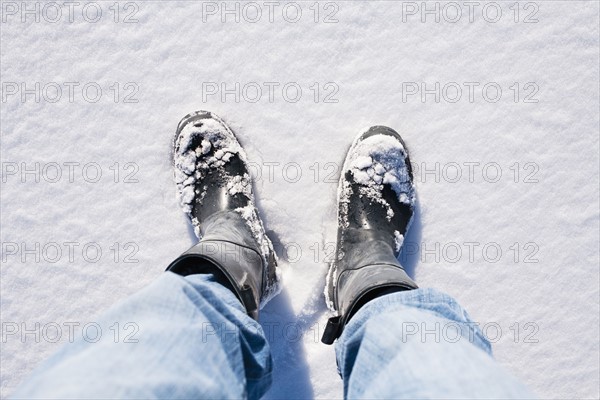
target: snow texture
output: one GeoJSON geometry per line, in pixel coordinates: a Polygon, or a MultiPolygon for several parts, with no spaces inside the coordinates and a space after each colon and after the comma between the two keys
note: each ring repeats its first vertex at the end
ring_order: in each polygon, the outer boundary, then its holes
{"type": "MultiPolygon", "coordinates": [[[[302,16],[296,23],[282,19],[283,2],[274,10],[272,23],[265,5],[259,21],[221,19],[221,1],[216,15],[203,14],[203,2],[137,2],[136,23],[122,21],[135,10],[119,2],[119,23],[114,23],[113,2],[97,2],[103,12],[101,20],[89,23],[81,15],[82,3],[70,23],[66,5],[58,23],[2,13],[0,36],[2,185],[0,190],[2,258],[0,277],[1,320],[31,329],[68,322],[91,323],[99,313],[154,280],[176,256],[197,241],[175,196],[170,152],[177,122],[187,113],[204,108],[221,116],[236,133],[252,167],[258,209],[279,256],[284,280],[283,291],[261,311],[260,317],[274,356],[274,384],[266,398],[342,398],[342,383],[337,374],[334,348],[318,342],[329,316],[322,293],[336,235],[336,191],[342,161],[356,133],[364,126],[389,125],[403,136],[414,164],[417,201],[413,223],[404,240],[401,260],[420,287],[435,287],[455,297],[493,340],[495,358],[542,398],[599,398],[599,302],[599,3],[590,1],[497,2],[503,14],[495,23],[482,18],[483,2],[475,8],[471,22],[466,5],[458,22],[406,14],[409,3],[388,1],[319,3],[318,23],[311,2],[298,2],[302,16]],[[483,99],[482,88],[493,81],[502,89],[501,99],[494,102],[483,99]],[[300,85],[303,95],[295,102],[285,100],[281,92],[287,83],[300,85]],[[56,102],[56,86],[46,86],[46,94],[21,96],[20,83],[30,90],[56,82],[63,92],[56,102]],[[81,91],[92,81],[101,86],[103,95],[94,103],[94,85],[88,85],[87,101],[81,91]],[[83,247],[94,242],[101,248],[101,257],[95,262],[93,245],[84,259],[83,247]],[[441,93],[422,96],[421,83],[432,91],[438,81],[441,93]],[[233,91],[237,81],[241,92],[222,96],[221,84],[233,91]],[[262,98],[255,100],[255,82],[262,90],[262,98]],[[70,100],[67,82],[77,82],[70,100]],[[75,242],[72,260],[65,244],[75,242]],[[470,102],[468,82],[476,82],[470,102]],[[463,91],[456,102],[456,85],[463,91]]],[[[28,335],[3,336],[0,357],[1,396],[6,397],[41,362],[68,340],[66,328],[57,342],[28,335]]],[[[294,96],[294,85],[288,85],[288,100],[294,96]]]]}
{"type": "MultiPolygon", "coordinates": [[[[355,140],[344,163],[341,176],[343,177],[347,171],[351,172],[354,182],[360,184],[360,195],[368,197],[373,202],[381,203],[387,210],[387,217],[390,221],[394,213],[389,204],[383,199],[382,192],[384,185],[390,186],[396,194],[399,202],[409,205],[413,209],[416,198],[414,186],[409,177],[405,160],[406,152],[399,140],[387,135],[379,134],[361,140],[360,136],[355,140]]],[[[352,190],[349,182],[341,178],[338,194],[343,208],[340,214],[340,224],[347,226],[347,208],[348,200],[352,190]]]]}

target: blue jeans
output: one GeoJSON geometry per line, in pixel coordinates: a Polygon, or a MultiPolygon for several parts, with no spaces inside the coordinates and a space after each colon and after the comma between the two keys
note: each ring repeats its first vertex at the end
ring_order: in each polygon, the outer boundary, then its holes
{"type": "MultiPolygon", "coordinates": [[[[260,398],[271,386],[272,361],[268,342],[260,325],[245,314],[241,304],[230,290],[216,282],[212,275],[192,275],[183,277],[167,272],[152,284],[109,310],[97,322],[103,334],[87,339],[83,337],[67,345],[45,362],[12,394],[12,398],[112,398],[260,398]],[[134,337],[115,336],[115,324],[137,328],[134,337]]],[[[429,289],[389,294],[373,300],[359,310],[347,326],[336,347],[339,371],[344,381],[344,395],[349,398],[411,398],[472,397],[517,398],[530,397],[529,392],[502,369],[491,357],[490,345],[459,305],[450,297],[429,289]]]]}

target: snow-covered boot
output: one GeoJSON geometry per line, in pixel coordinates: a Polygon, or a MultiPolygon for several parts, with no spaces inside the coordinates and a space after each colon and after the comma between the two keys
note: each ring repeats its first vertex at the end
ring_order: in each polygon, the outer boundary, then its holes
{"type": "Polygon", "coordinates": [[[219,118],[210,112],[199,111],[185,116],[178,125],[174,142],[174,161],[175,179],[181,206],[190,218],[200,242],[181,255],[166,269],[183,276],[201,273],[212,273],[221,282],[234,291],[251,317],[258,320],[258,310],[279,292],[277,262],[271,241],[267,236],[255,205],[251,179],[247,165],[245,152],[229,127],[219,118]]]}
{"type": "Polygon", "coordinates": [[[322,339],[323,343],[330,344],[340,336],[345,326],[354,313],[367,302],[386,293],[417,288],[416,283],[409,278],[397,259],[406,233],[411,223],[416,198],[408,152],[399,134],[392,129],[382,126],[373,126],[357,137],[347,154],[341,174],[338,190],[338,224],[336,258],[330,266],[325,289],[325,294],[329,308],[338,314],[329,320],[322,339]]]}

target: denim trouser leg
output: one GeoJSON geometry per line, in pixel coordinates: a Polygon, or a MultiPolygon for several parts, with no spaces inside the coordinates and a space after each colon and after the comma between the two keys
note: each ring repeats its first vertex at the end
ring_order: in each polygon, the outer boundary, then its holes
{"type": "Polygon", "coordinates": [[[431,289],[419,289],[389,294],[370,301],[353,316],[336,345],[338,367],[344,381],[344,395],[348,398],[435,398],[528,398],[532,396],[528,390],[507,373],[491,356],[491,346],[478,327],[470,320],[468,315],[451,297],[431,289]]]}
{"type": "Polygon", "coordinates": [[[18,398],[168,398],[258,398],[267,391],[271,381],[272,362],[269,347],[259,324],[247,316],[241,304],[231,291],[215,281],[213,275],[190,275],[185,278],[167,271],[153,283],[111,309],[97,320],[102,330],[102,337],[94,344],[80,338],[68,344],[38,368],[33,374],[11,397],[18,398]],[[128,322],[136,324],[140,330],[126,341],[123,326],[128,322]],[[117,341],[114,332],[115,322],[119,323],[121,331],[117,341]],[[134,339],[138,343],[125,343],[134,339]]]}
{"type": "MultiPolygon", "coordinates": [[[[23,398],[237,398],[246,397],[259,398],[270,386],[272,364],[269,348],[260,325],[246,315],[241,304],[232,292],[215,281],[212,275],[192,275],[185,278],[166,272],[154,283],[111,309],[97,321],[103,332],[97,342],[91,343],[81,338],[66,346],[39,367],[12,397],[23,398]],[[140,330],[127,340],[124,332],[116,339],[114,331],[115,322],[121,327],[133,322],[140,330]]],[[[383,296],[368,303],[351,320],[336,346],[338,362],[343,379],[345,396],[351,398],[520,398],[531,397],[530,393],[502,369],[491,357],[490,345],[459,305],[451,298],[433,290],[419,289],[383,296]]]]}

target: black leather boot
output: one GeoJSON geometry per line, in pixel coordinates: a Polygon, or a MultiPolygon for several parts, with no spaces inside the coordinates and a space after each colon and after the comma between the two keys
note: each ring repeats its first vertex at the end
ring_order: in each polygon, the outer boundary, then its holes
{"type": "Polygon", "coordinates": [[[175,178],[181,205],[190,218],[200,242],[184,253],[169,266],[167,270],[184,276],[201,273],[211,273],[236,294],[252,318],[258,319],[258,309],[279,292],[276,256],[271,242],[267,236],[255,205],[251,178],[248,171],[245,152],[229,127],[219,118],[210,112],[199,111],[185,116],[177,127],[173,151],[175,178]]]}
{"type": "Polygon", "coordinates": [[[338,190],[338,225],[336,259],[331,265],[327,278],[325,293],[328,305],[337,315],[329,320],[322,339],[323,343],[332,344],[341,334],[346,324],[359,308],[372,299],[390,292],[415,289],[417,285],[408,276],[397,259],[406,233],[410,225],[414,210],[415,194],[409,156],[403,141],[398,133],[384,126],[373,126],[356,138],[347,155],[341,174],[338,190]]]}

